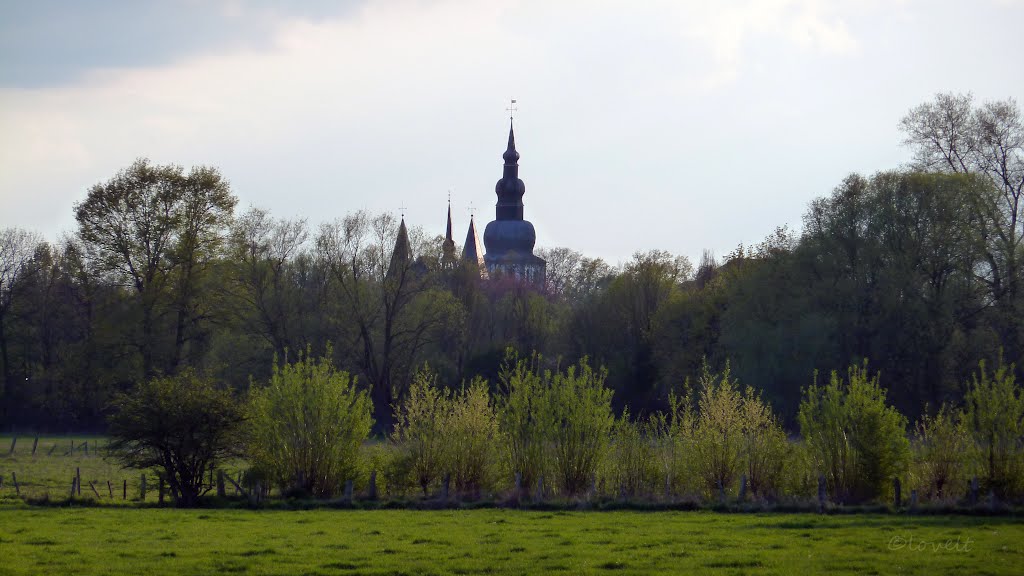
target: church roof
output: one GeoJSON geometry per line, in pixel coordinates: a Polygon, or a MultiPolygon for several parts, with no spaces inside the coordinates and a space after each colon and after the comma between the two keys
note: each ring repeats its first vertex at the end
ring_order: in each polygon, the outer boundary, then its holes
{"type": "Polygon", "coordinates": [[[471,215],[471,218],[462,254],[463,260],[481,266],[483,265],[483,257],[484,253],[480,243],[479,237],[476,230],[474,219],[471,215]]]}
{"type": "Polygon", "coordinates": [[[387,274],[389,278],[402,273],[409,265],[412,260],[412,253],[406,225],[403,217],[400,223],[393,252],[391,258],[387,274]]]}

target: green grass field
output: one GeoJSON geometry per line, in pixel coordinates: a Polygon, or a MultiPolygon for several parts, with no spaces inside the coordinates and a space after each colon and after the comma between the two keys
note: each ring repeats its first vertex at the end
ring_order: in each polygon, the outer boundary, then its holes
{"type": "Polygon", "coordinates": [[[0,575],[73,574],[466,574],[582,573],[595,574],[701,573],[708,574],[1019,574],[1024,560],[1024,525],[1009,518],[787,515],[783,514],[727,514],[707,512],[544,512],[496,509],[455,511],[342,510],[280,511],[85,508],[0,509],[0,575]]]}
{"type": "Polygon", "coordinates": [[[578,573],[603,574],[693,573],[718,574],[1015,574],[1024,563],[1024,523],[1014,517],[780,514],[737,514],[710,512],[568,511],[549,512],[497,509],[459,510],[270,510],[226,509],[180,510],[153,507],[158,495],[152,473],[146,507],[138,503],[139,474],[102,457],[103,437],[43,437],[32,454],[33,437],[20,438],[13,454],[9,454],[10,437],[0,439],[0,575],[71,574],[471,574],[578,573]],[[81,470],[83,489],[80,504],[64,505],[76,468],[81,470]],[[14,494],[12,472],[17,474],[22,498],[14,494]],[[29,506],[22,497],[51,503],[44,506],[29,506]],[[123,480],[128,479],[128,500],[122,499],[123,480]]]}

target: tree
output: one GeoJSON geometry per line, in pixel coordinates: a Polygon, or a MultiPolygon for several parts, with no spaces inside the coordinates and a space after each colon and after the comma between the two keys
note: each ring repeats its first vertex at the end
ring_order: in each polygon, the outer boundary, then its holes
{"type": "Polygon", "coordinates": [[[13,305],[23,291],[27,279],[35,270],[33,263],[36,249],[43,242],[39,234],[16,228],[0,229],[0,361],[3,365],[2,380],[0,384],[0,400],[4,400],[5,392],[12,384],[13,374],[9,346],[8,326],[13,305]]]}
{"type": "Polygon", "coordinates": [[[934,171],[982,174],[992,183],[999,201],[966,207],[979,211],[979,228],[986,240],[987,269],[983,277],[989,284],[992,297],[1005,321],[1001,331],[1007,349],[1015,350],[1022,336],[1021,298],[1021,248],[1024,243],[1024,121],[1015,100],[994,101],[975,108],[972,94],[939,93],[933,102],[924,103],[910,110],[899,123],[905,135],[904,143],[913,148],[919,169],[934,171]]]}
{"type": "Polygon", "coordinates": [[[307,344],[299,338],[301,318],[299,312],[299,287],[289,276],[297,257],[301,255],[308,238],[307,220],[274,220],[266,210],[252,208],[234,221],[231,229],[229,290],[232,302],[237,303],[234,312],[245,330],[266,340],[276,354],[283,356],[286,349],[307,344]]]}
{"type": "Polygon", "coordinates": [[[424,348],[440,336],[440,329],[452,322],[461,321],[461,307],[449,291],[438,288],[432,277],[433,268],[440,260],[439,255],[430,254],[414,259],[413,254],[426,252],[427,242],[416,229],[410,235],[403,225],[398,228],[392,215],[384,214],[373,217],[361,211],[322,225],[315,241],[317,257],[329,273],[341,315],[353,324],[354,340],[348,348],[354,351],[353,363],[358,366],[370,384],[377,424],[385,431],[390,430],[392,422],[392,407],[403,394],[424,348]]]}
{"type": "Polygon", "coordinates": [[[207,315],[195,307],[199,284],[208,263],[217,253],[221,233],[230,216],[236,201],[218,172],[214,168],[196,167],[186,176],[182,167],[151,165],[147,159],[140,159],[107,182],[93,186],[84,201],[75,205],[78,234],[92,263],[109,280],[134,292],[141,317],[138,346],[141,354],[143,378],[149,378],[158,372],[177,369],[191,329],[207,315]],[[175,312],[176,320],[170,331],[176,336],[167,360],[158,363],[157,338],[160,331],[159,321],[166,312],[175,312]]]}
{"type": "Polygon", "coordinates": [[[110,450],[125,466],[145,470],[153,468],[160,469],[169,486],[176,505],[183,507],[195,507],[200,497],[210,490],[209,473],[220,463],[239,454],[238,431],[243,419],[243,411],[229,391],[217,388],[212,379],[186,369],[177,375],[150,379],[140,383],[129,393],[120,395],[112,402],[109,420],[110,450]]]}

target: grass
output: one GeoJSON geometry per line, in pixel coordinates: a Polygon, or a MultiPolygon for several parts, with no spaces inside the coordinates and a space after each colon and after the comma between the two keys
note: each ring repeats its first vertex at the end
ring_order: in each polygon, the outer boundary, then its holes
{"type": "MultiPolygon", "coordinates": [[[[36,436],[18,436],[14,452],[9,453],[13,437],[0,435],[0,476],[2,483],[0,490],[0,506],[16,504],[23,499],[37,501],[41,500],[60,501],[68,499],[73,477],[80,472],[82,482],[80,495],[75,495],[78,500],[108,505],[136,505],[140,503],[141,474],[139,470],[123,469],[116,460],[105,457],[107,438],[102,436],[39,436],[34,455],[32,451],[36,436]],[[12,474],[17,476],[20,499],[15,489],[12,474]],[[127,500],[125,496],[125,482],[127,482],[127,500]]],[[[155,472],[148,472],[145,503],[155,503],[159,500],[158,477],[155,472]]],[[[233,475],[238,471],[231,467],[233,475]]]]}
{"type": "Polygon", "coordinates": [[[781,514],[724,514],[709,512],[543,512],[495,509],[428,511],[390,510],[345,510],[281,511],[138,509],[55,507],[0,510],[0,575],[55,573],[96,574],[206,574],[210,573],[324,575],[383,574],[518,574],[529,573],[616,574],[680,573],[715,574],[1017,574],[1024,559],[1024,524],[1011,518],[787,515],[781,514]]]}
{"type": "MultiPolygon", "coordinates": [[[[1013,574],[1024,561],[1024,524],[1015,517],[780,514],[736,514],[709,512],[461,510],[262,510],[230,509],[180,510],[137,506],[139,474],[102,457],[103,437],[42,437],[32,456],[33,437],[20,437],[12,455],[9,436],[0,438],[0,571],[0,576],[48,573],[103,574],[278,574],[282,575],[578,573],[603,574],[693,573],[702,574],[960,574],[1013,574]],[[102,507],[64,505],[76,469],[81,469],[84,501],[97,501],[102,507]],[[17,473],[22,495],[36,501],[50,496],[51,506],[29,506],[13,492],[11,472],[17,473]],[[122,500],[122,480],[129,481],[128,501],[122,500]],[[114,487],[114,499],[105,488],[108,479],[114,487]],[[90,481],[98,487],[99,499],[89,488],[90,481]]],[[[156,477],[150,474],[147,503],[157,502],[156,477]]]]}

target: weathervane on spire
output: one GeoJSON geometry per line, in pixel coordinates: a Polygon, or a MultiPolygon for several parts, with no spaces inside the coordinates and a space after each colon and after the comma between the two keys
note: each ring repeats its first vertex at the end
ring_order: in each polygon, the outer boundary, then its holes
{"type": "Polygon", "coordinates": [[[514,119],[513,118],[514,112],[518,110],[517,109],[516,105],[517,101],[516,99],[511,99],[510,105],[506,110],[510,112],[510,120],[514,119]]]}
{"type": "Polygon", "coordinates": [[[469,212],[472,219],[475,214],[476,209],[471,200],[467,208],[467,212],[469,212]]]}
{"type": "Polygon", "coordinates": [[[400,206],[399,209],[400,209],[401,217],[404,221],[404,213],[406,209],[406,207],[403,202],[400,206]]]}

